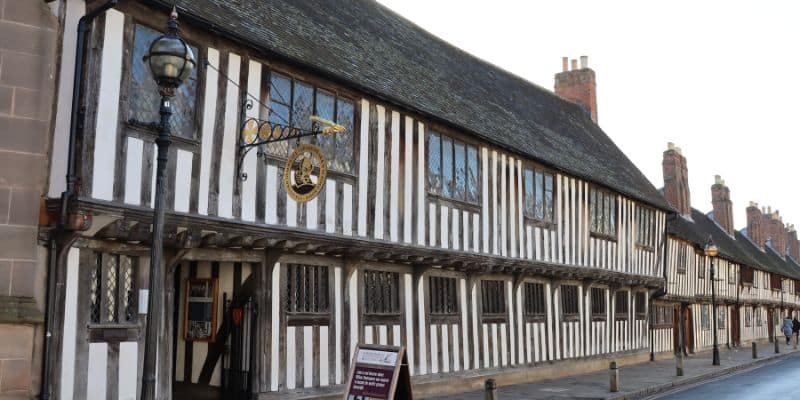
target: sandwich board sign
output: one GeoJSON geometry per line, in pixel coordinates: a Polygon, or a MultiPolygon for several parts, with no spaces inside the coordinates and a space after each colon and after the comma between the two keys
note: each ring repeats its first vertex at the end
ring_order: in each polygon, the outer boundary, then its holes
{"type": "Polygon", "coordinates": [[[411,389],[409,369],[404,347],[358,344],[354,354],[343,400],[385,400],[404,399],[413,400],[411,389]]]}

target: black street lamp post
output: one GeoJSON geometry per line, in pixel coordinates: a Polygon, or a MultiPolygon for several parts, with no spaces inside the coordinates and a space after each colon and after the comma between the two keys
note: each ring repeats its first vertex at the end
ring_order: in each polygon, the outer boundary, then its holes
{"type": "MultiPolygon", "coordinates": [[[[162,324],[164,272],[162,264],[165,203],[165,171],[168,160],[168,149],[171,143],[169,121],[172,114],[171,98],[175,95],[176,90],[189,75],[195,66],[195,59],[188,45],[180,38],[176,11],[174,8],[169,19],[167,33],[154,41],[144,59],[150,69],[154,79],[158,85],[161,97],[160,110],[160,122],[156,124],[159,133],[155,141],[158,147],[154,212],[150,264],[148,310],[141,393],[141,400],[152,400],[156,398],[155,380],[158,362],[156,355],[159,340],[163,340],[161,330],[162,324]]],[[[170,394],[161,394],[168,398],[170,394]]]]}
{"type": "Polygon", "coordinates": [[[705,254],[710,260],[710,275],[711,283],[712,305],[713,314],[712,318],[713,328],[713,346],[712,365],[719,366],[720,362],[717,333],[717,312],[716,307],[715,284],[716,279],[715,276],[715,268],[714,259],[718,254],[718,249],[713,242],[712,238],[709,236],[704,248],[705,254]]]}

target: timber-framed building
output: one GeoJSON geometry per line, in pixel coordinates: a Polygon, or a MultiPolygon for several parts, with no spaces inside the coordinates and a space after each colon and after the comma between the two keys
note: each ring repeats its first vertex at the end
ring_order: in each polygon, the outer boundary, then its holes
{"type": "MultiPolygon", "coordinates": [[[[194,390],[240,383],[259,398],[292,398],[340,393],[357,342],[406,346],[413,380],[420,394],[447,393],[479,387],[486,375],[503,375],[511,382],[541,370],[553,374],[604,366],[610,356],[623,362],[646,359],[651,348],[647,315],[652,294],[663,285],[668,203],[597,125],[594,75],[584,59],[556,75],[556,91],[572,102],[458,50],[374,2],[177,0],[182,34],[201,62],[175,98],[174,137],[168,169],[166,292],[146,293],[154,185],[154,134],[145,123],[157,117],[156,91],[141,58],[165,21],[171,2],[122,0],[93,22],[84,61],[82,130],[76,141],[78,189],[67,210],[80,229],[58,236],[56,303],[50,391],[60,399],[136,398],[140,380],[147,296],[165,296],[166,308],[154,312],[166,321],[159,352],[158,392],[181,398],[194,390]],[[304,125],[312,113],[346,126],[346,134],[308,140],[322,148],[329,162],[329,175],[321,195],[308,203],[293,202],[279,182],[285,160],[295,141],[242,155],[238,147],[241,123],[247,117],[304,125]]],[[[66,0],[66,16],[73,19],[101,5],[102,1],[66,0]]],[[[75,36],[63,35],[62,53],[75,49],[75,36]]],[[[51,194],[65,173],[53,164],[51,194]]],[[[56,125],[55,136],[64,138],[66,127],[56,125]]],[[[62,65],[62,80],[75,68],[62,65]]],[[[55,213],[59,203],[53,198],[47,205],[55,213]]]]}

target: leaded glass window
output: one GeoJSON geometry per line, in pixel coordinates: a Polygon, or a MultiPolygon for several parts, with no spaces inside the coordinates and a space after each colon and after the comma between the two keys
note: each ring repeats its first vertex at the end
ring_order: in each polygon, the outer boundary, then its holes
{"type": "Polygon", "coordinates": [[[616,236],[616,196],[608,192],[596,188],[592,188],[589,193],[590,207],[590,218],[591,220],[590,229],[592,233],[608,236],[616,236]]]}
{"type": "Polygon", "coordinates": [[[579,305],[578,286],[572,285],[563,285],[560,287],[561,291],[561,298],[562,312],[563,316],[568,317],[577,316],[579,313],[579,305]]]}
{"type": "Polygon", "coordinates": [[[292,313],[328,313],[330,308],[328,284],[329,282],[328,267],[324,266],[293,264],[287,265],[287,312],[292,313]]]}
{"type": "MultiPolygon", "coordinates": [[[[152,42],[159,37],[162,33],[137,24],[134,29],[133,49],[131,71],[129,106],[129,119],[146,123],[159,121],[160,97],[156,83],[153,79],[149,67],[142,59],[147,53],[152,42]]],[[[170,119],[171,135],[192,139],[195,138],[196,123],[197,77],[198,68],[194,68],[189,76],[178,89],[176,96],[171,98],[173,113],[170,119]]],[[[190,48],[196,58],[198,55],[198,49],[190,44],[190,48]]]]}
{"type": "Polygon", "coordinates": [[[89,317],[91,323],[99,324],[134,323],[136,318],[135,273],[136,258],[124,255],[104,253],[93,253],[89,270],[89,303],[90,310],[89,317]]]}
{"type": "Polygon", "coordinates": [[[401,312],[400,303],[400,286],[399,273],[395,272],[372,270],[366,270],[364,273],[364,298],[365,313],[373,315],[390,314],[397,314],[401,312]]]}
{"type": "Polygon", "coordinates": [[[525,216],[541,221],[549,222],[553,222],[553,175],[539,170],[525,169],[523,174],[524,182],[524,191],[525,195],[524,204],[525,208],[524,210],[525,216]]]}
{"type": "Polygon", "coordinates": [[[655,248],[655,210],[642,206],[638,206],[636,210],[637,221],[636,240],[636,244],[642,246],[649,248],[655,248]]]}
{"type": "Polygon", "coordinates": [[[428,174],[428,189],[431,193],[448,199],[462,201],[474,204],[478,204],[480,200],[479,183],[479,164],[477,148],[433,131],[429,131],[427,138],[428,174]]]}
{"type": "Polygon", "coordinates": [[[482,296],[481,303],[482,304],[481,308],[484,315],[502,315],[506,313],[506,302],[504,285],[504,281],[500,280],[483,280],[481,283],[481,292],[482,296]]]}
{"type": "MultiPolygon", "coordinates": [[[[314,143],[320,146],[327,159],[330,170],[346,173],[353,173],[353,136],[355,116],[355,108],[352,101],[338,96],[334,93],[278,73],[273,72],[267,78],[270,85],[264,85],[267,92],[261,96],[270,107],[266,110],[262,110],[261,119],[266,118],[273,125],[277,124],[307,130],[318,128],[308,117],[316,115],[344,126],[345,132],[329,136],[323,135],[301,138],[301,143],[314,143]]],[[[271,143],[265,147],[269,154],[281,157],[287,157],[295,142],[291,140],[271,143]]]]}
{"type": "Polygon", "coordinates": [[[605,317],[607,312],[606,307],[606,290],[602,288],[591,288],[591,311],[593,317],[605,317]]]}
{"type": "Polygon", "coordinates": [[[431,276],[429,279],[429,308],[431,314],[442,315],[457,315],[459,311],[457,288],[457,279],[449,277],[431,276]]]}

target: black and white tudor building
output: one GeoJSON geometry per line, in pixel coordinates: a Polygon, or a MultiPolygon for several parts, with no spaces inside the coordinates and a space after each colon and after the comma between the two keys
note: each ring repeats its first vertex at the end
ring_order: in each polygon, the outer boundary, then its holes
{"type": "MultiPolygon", "coordinates": [[[[674,209],[591,118],[584,108],[451,46],[375,2],[359,0],[317,1],[178,0],[182,33],[201,62],[175,98],[174,135],[168,170],[166,293],[147,293],[149,241],[154,191],[155,133],[137,122],[157,119],[157,91],[141,58],[165,21],[172,1],[123,0],[96,20],[90,32],[83,80],[85,116],[77,143],[79,191],[69,205],[69,214],[91,216],[91,228],[59,237],[56,320],[51,375],[53,396],[60,399],[134,399],[138,397],[148,296],[165,296],[166,307],[153,313],[167,323],[159,350],[159,394],[183,399],[249,378],[248,389],[262,399],[289,398],[340,393],[357,342],[406,346],[412,376],[419,394],[445,393],[479,387],[487,374],[513,382],[543,371],[551,376],[603,366],[612,358],[622,362],[645,361],[652,351],[672,351],[672,344],[657,342],[648,317],[652,294],[664,291],[667,248],[667,215],[674,209]],[[238,176],[240,125],[247,116],[304,127],[313,113],[347,126],[347,134],[306,140],[321,147],[330,164],[323,193],[308,203],[293,202],[280,184],[283,164],[296,141],[267,146],[264,158],[251,151],[241,161],[247,180],[238,176]]],[[[75,21],[104,1],[65,0],[63,54],[75,53],[75,21]]],[[[61,94],[55,136],[66,143],[69,97],[61,94]]],[[[53,163],[50,197],[63,191],[63,172],[53,163]]],[[[75,64],[60,65],[61,90],[71,94],[70,79],[75,64]]],[[[695,295],[670,289],[670,296],[695,295]]]]}

